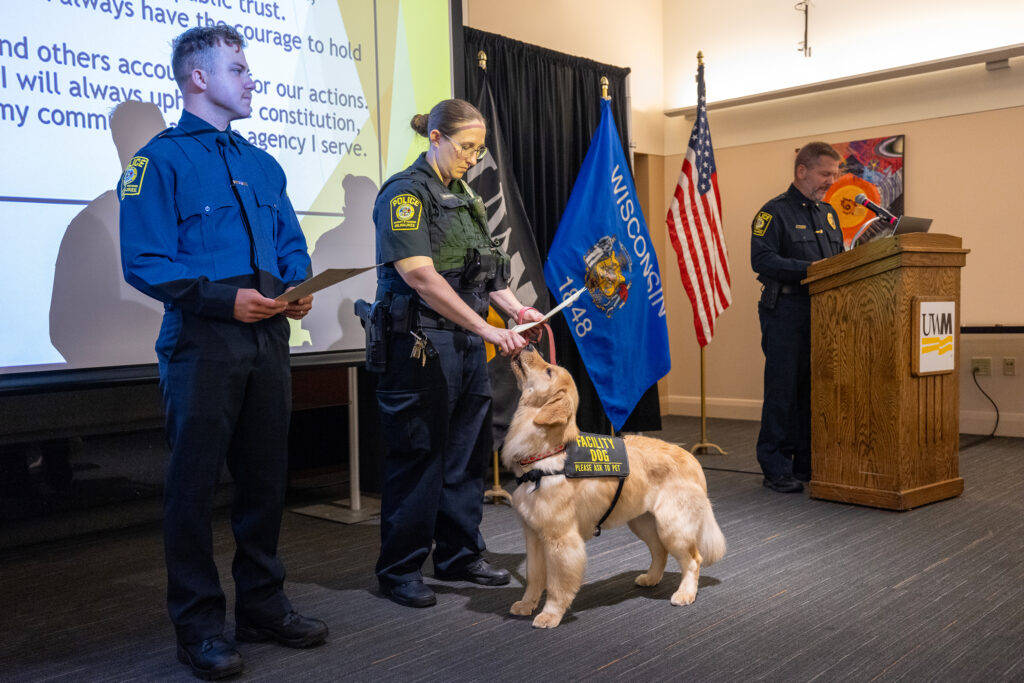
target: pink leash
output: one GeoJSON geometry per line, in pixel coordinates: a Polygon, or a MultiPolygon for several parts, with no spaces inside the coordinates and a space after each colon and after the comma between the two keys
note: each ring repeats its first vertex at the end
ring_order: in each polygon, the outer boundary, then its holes
{"type": "MultiPolygon", "coordinates": [[[[553,334],[550,325],[546,322],[540,324],[540,327],[547,331],[548,345],[549,354],[548,358],[548,362],[552,364],[556,364],[556,355],[553,334]]],[[[524,313],[528,310],[537,310],[532,307],[524,307],[519,312],[517,316],[517,324],[523,324],[524,313]]],[[[544,334],[538,335],[537,343],[544,334]]]]}

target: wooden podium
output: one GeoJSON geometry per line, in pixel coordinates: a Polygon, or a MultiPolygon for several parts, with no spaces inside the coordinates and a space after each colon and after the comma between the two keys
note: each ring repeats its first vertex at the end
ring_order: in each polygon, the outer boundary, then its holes
{"type": "Polygon", "coordinates": [[[811,404],[812,466],[811,497],[896,510],[905,510],[961,494],[964,480],[958,475],[960,268],[965,265],[966,253],[958,236],[914,233],[873,241],[809,267],[806,280],[811,298],[811,404]]]}

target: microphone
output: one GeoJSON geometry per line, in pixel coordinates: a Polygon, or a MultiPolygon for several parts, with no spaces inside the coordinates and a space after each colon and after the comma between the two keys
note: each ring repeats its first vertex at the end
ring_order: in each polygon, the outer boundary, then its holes
{"type": "Polygon", "coordinates": [[[867,208],[873,212],[881,219],[891,225],[895,225],[898,218],[882,207],[869,200],[864,193],[860,193],[854,198],[854,202],[867,208]]]}

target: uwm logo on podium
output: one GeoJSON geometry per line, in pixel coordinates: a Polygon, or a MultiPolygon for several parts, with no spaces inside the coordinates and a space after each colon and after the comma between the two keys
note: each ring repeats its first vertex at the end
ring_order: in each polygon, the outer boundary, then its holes
{"type": "Polygon", "coordinates": [[[916,332],[914,336],[914,375],[922,375],[952,372],[955,370],[957,354],[955,342],[957,335],[956,300],[918,297],[914,301],[914,319],[913,328],[916,332]]]}

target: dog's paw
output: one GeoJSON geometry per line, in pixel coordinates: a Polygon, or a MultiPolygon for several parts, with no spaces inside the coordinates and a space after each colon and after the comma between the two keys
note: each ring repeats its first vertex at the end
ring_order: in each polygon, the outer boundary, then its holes
{"type": "Polygon", "coordinates": [[[553,628],[558,626],[561,620],[562,616],[546,612],[540,612],[531,624],[535,628],[553,628]]]}
{"type": "Polygon", "coordinates": [[[672,605],[681,606],[690,604],[694,602],[696,595],[696,590],[684,590],[682,589],[675,592],[672,596],[670,601],[672,605]]]}
{"type": "Polygon", "coordinates": [[[639,575],[635,579],[635,584],[639,586],[646,587],[656,586],[660,582],[661,576],[654,576],[649,573],[644,573],[639,575]]]}
{"type": "Polygon", "coordinates": [[[525,601],[517,601],[510,607],[510,614],[520,616],[529,616],[533,611],[536,605],[525,601]]]}

